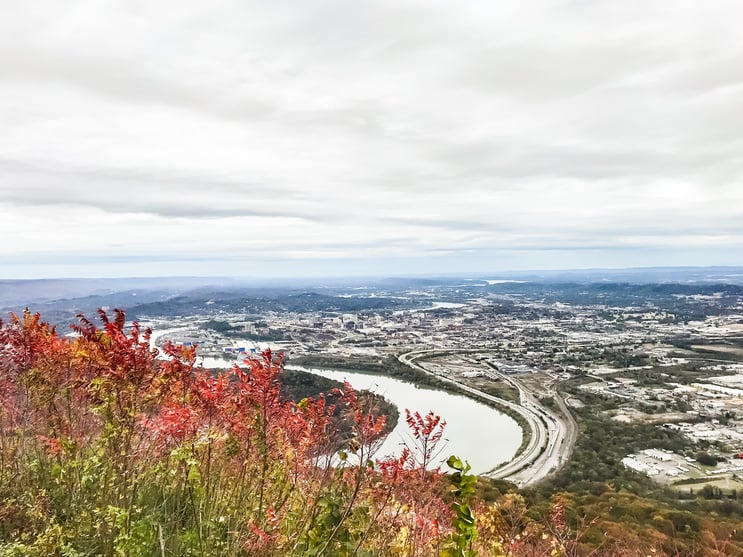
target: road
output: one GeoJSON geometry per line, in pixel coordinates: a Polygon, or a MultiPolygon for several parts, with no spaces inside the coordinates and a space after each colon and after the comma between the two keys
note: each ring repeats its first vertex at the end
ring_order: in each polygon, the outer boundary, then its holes
{"type": "MultiPolygon", "coordinates": [[[[543,406],[535,396],[515,377],[498,372],[492,364],[486,362],[491,369],[489,374],[492,378],[499,379],[510,385],[518,390],[521,406],[531,410],[542,427],[547,429],[539,452],[528,455],[526,465],[512,473],[504,473],[503,467],[496,471],[499,477],[508,476],[508,479],[520,485],[537,482],[556,470],[564,464],[573,446],[571,440],[574,436],[574,423],[570,423],[563,414],[559,414],[543,406]]],[[[570,416],[569,410],[563,406],[565,412],[570,416]]],[[[555,399],[561,400],[555,392],[555,399]]]]}
{"type": "Polygon", "coordinates": [[[425,355],[456,353],[483,352],[482,349],[469,349],[449,350],[429,349],[408,352],[398,356],[399,361],[408,366],[434,376],[439,379],[456,385],[461,389],[477,397],[511,409],[523,417],[531,431],[530,439],[526,447],[512,460],[497,467],[486,475],[496,478],[503,478],[522,486],[536,483],[563,465],[569,456],[575,441],[575,423],[559,395],[554,394],[563,415],[559,415],[543,406],[533,394],[520,382],[514,377],[500,373],[490,364],[487,373],[491,378],[502,380],[519,391],[519,403],[511,402],[484,392],[468,385],[448,375],[432,372],[415,361],[425,355]]]}

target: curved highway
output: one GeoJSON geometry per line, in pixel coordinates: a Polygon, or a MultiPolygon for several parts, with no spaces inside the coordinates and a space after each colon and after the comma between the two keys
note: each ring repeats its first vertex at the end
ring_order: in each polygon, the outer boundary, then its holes
{"type": "MultiPolygon", "coordinates": [[[[504,478],[517,484],[523,486],[539,481],[561,466],[566,461],[574,442],[575,428],[571,417],[566,418],[558,415],[543,406],[516,378],[498,372],[491,363],[487,365],[491,368],[487,373],[491,378],[501,380],[518,390],[520,401],[516,403],[499,398],[467,385],[455,378],[428,370],[415,361],[423,356],[434,354],[446,355],[452,353],[483,352],[482,349],[429,349],[408,352],[397,356],[400,362],[417,370],[422,371],[439,379],[456,385],[461,389],[480,398],[511,409],[523,417],[531,430],[531,434],[528,445],[511,461],[498,466],[486,475],[496,478],[504,478]]],[[[565,406],[561,404],[561,408],[570,416],[565,406]]]]}

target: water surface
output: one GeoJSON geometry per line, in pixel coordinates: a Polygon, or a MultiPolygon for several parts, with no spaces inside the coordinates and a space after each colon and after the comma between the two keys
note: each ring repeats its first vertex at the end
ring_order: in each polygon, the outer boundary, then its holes
{"type": "Polygon", "coordinates": [[[522,441],[522,430],[512,418],[490,407],[466,397],[437,390],[420,388],[410,383],[385,376],[336,370],[307,368],[290,365],[286,368],[301,370],[339,381],[347,380],[356,390],[366,389],[382,395],[398,407],[400,412],[399,422],[382,446],[378,457],[400,453],[404,441],[413,444],[405,418],[405,408],[424,414],[431,410],[443,417],[447,423],[439,461],[444,462],[452,453],[469,461],[474,473],[485,473],[501,463],[512,459],[522,441]]]}

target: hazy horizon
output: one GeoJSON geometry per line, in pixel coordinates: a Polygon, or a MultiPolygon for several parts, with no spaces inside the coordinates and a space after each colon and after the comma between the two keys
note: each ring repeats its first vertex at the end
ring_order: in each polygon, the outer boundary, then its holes
{"type": "Polygon", "coordinates": [[[603,273],[612,276],[620,276],[626,274],[638,274],[679,276],[686,277],[704,275],[723,277],[727,276],[736,277],[743,276],[743,266],[729,265],[709,265],[707,266],[661,266],[627,267],[583,267],[543,269],[510,269],[486,271],[468,271],[392,273],[351,274],[343,275],[336,274],[278,275],[221,275],[216,274],[142,275],[110,275],[27,277],[14,278],[0,277],[0,282],[47,281],[122,281],[127,280],[138,281],[158,280],[191,281],[220,280],[241,283],[272,281],[339,280],[379,279],[468,278],[475,280],[496,279],[501,278],[506,279],[541,275],[547,277],[561,275],[587,276],[603,273]]]}

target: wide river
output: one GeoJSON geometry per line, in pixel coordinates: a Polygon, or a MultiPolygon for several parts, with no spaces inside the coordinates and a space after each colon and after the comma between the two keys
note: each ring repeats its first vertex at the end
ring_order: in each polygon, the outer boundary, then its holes
{"type": "Polygon", "coordinates": [[[345,380],[357,390],[366,389],[382,395],[399,408],[400,418],[397,425],[381,447],[377,457],[401,453],[403,441],[413,445],[405,419],[405,408],[425,414],[432,410],[447,421],[439,459],[444,462],[452,453],[471,463],[473,473],[481,474],[490,471],[499,464],[512,459],[522,441],[522,430],[512,418],[490,407],[466,397],[437,390],[420,388],[411,383],[384,376],[336,370],[308,368],[288,365],[287,368],[301,370],[339,381],[345,380]]]}

